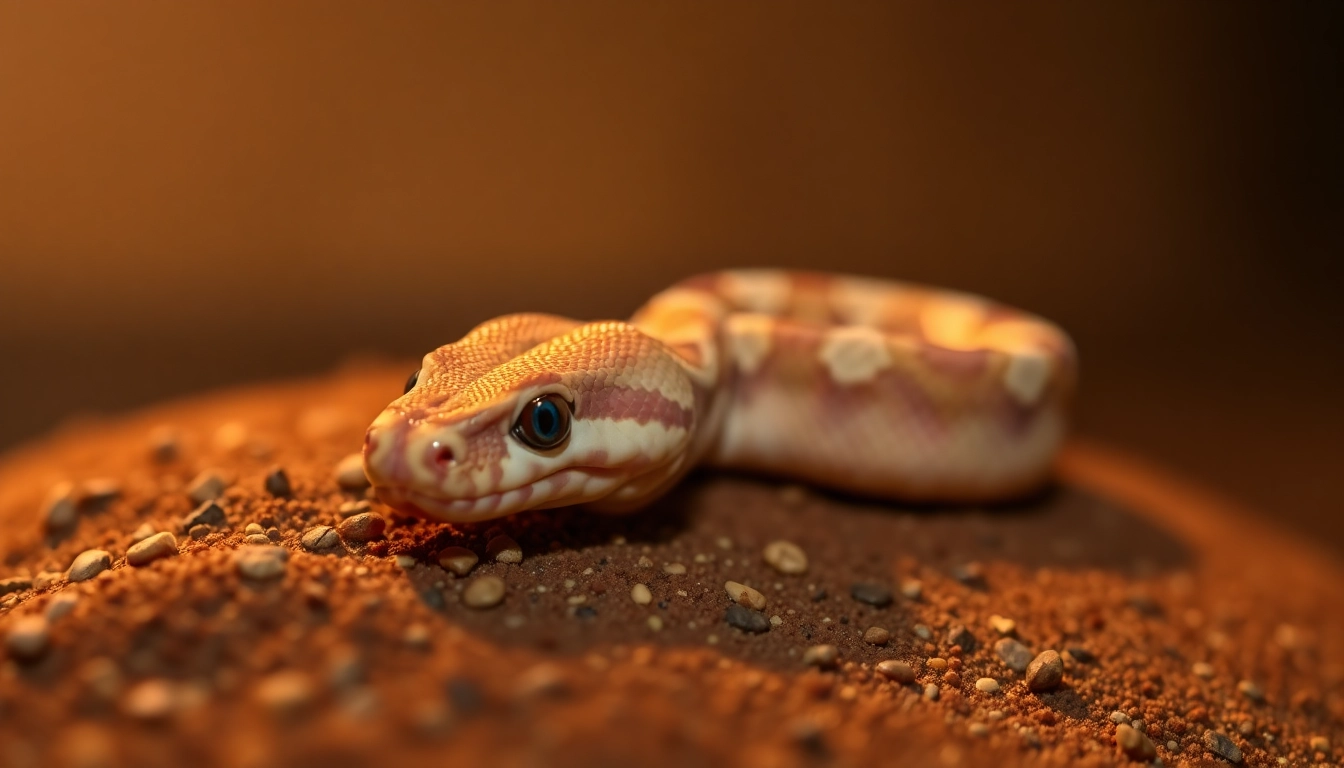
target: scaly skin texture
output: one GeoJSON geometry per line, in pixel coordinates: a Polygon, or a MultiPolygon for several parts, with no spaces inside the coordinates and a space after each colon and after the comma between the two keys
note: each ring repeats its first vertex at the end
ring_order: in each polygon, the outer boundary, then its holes
{"type": "Polygon", "coordinates": [[[579,504],[616,512],[640,507],[655,498],[700,463],[772,473],[866,495],[933,501],[985,500],[1022,493],[1045,481],[1063,436],[1076,367],[1072,343],[1059,328],[1039,318],[967,294],[862,278],[753,269],[694,277],[653,297],[630,321],[581,322],[547,315],[513,314],[481,324],[460,340],[425,355],[416,385],[388,406],[367,430],[365,470],[383,501],[407,511],[447,521],[479,521],[527,510],[579,504]],[[530,401],[557,394],[571,414],[567,439],[553,448],[537,449],[514,430],[530,401]]]}

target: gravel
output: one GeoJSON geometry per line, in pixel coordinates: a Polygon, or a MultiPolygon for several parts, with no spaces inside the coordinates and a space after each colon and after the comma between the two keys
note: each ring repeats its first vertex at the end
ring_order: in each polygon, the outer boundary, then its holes
{"type": "Polygon", "coordinates": [[[984,677],[976,679],[975,687],[980,691],[984,693],[994,693],[1000,691],[1000,684],[993,678],[984,677]]]}
{"type": "Polygon", "coordinates": [[[1011,638],[1002,638],[995,643],[994,648],[995,652],[1008,668],[1017,673],[1025,673],[1034,656],[1030,649],[1018,640],[1011,638]]]}
{"type": "Polygon", "coordinates": [[[724,586],[729,597],[737,603],[753,610],[760,611],[766,607],[766,598],[761,592],[749,586],[733,581],[727,581],[724,586]]]}
{"type": "Polygon", "coordinates": [[[728,624],[742,631],[755,634],[767,632],[771,627],[769,619],[761,613],[752,610],[742,605],[734,603],[727,608],[724,619],[728,624]]]}
{"type": "Polygon", "coordinates": [[[1239,747],[1226,734],[1209,730],[1203,734],[1203,744],[1208,751],[1234,764],[1242,763],[1243,755],[1239,747]]]}
{"type": "Polygon", "coordinates": [[[852,585],[850,591],[851,597],[856,601],[881,608],[890,605],[894,599],[891,590],[884,585],[870,582],[860,582],[852,585]]]}
{"type": "Polygon", "coordinates": [[[40,657],[47,649],[49,638],[49,624],[44,616],[24,616],[13,622],[5,638],[5,647],[9,654],[19,660],[29,661],[40,657]]]}
{"type": "Polygon", "coordinates": [[[453,546],[445,549],[440,552],[437,559],[440,566],[446,570],[460,577],[465,576],[476,566],[479,560],[478,556],[470,550],[459,546],[453,546]]]}
{"type": "Polygon", "coordinates": [[[332,526],[321,525],[305,530],[300,539],[300,543],[304,548],[314,552],[321,552],[333,550],[340,546],[340,537],[332,526]]]}
{"type": "Polygon", "coordinates": [[[1145,762],[1152,761],[1156,756],[1156,748],[1150,738],[1144,733],[1126,724],[1120,724],[1116,726],[1115,739],[1117,745],[1129,758],[1145,762]]]}
{"type": "Polygon", "coordinates": [[[336,482],[341,489],[348,491],[362,491],[370,486],[370,482],[364,471],[362,453],[352,453],[343,458],[336,466],[334,474],[336,482]]]}
{"type": "Polygon", "coordinates": [[[1034,658],[1027,668],[1026,673],[1026,680],[1029,690],[1036,692],[1045,692],[1053,690],[1062,683],[1064,670],[1061,657],[1055,650],[1046,650],[1034,658]]]}
{"type": "Polygon", "coordinates": [[[126,560],[129,565],[138,567],[143,566],[162,558],[176,555],[178,551],[178,545],[175,537],[169,532],[158,532],[131,546],[126,552],[126,560]]]}
{"type": "Polygon", "coordinates": [[[263,482],[263,486],[266,493],[273,497],[287,497],[292,495],[292,487],[288,475],[284,469],[280,467],[274,467],[268,473],[263,482]]]}
{"type": "Polygon", "coordinates": [[[883,627],[877,626],[867,628],[862,637],[864,642],[873,645],[885,645],[890,641],[891,637],[890,631],[883,627]]]}
{"type": "Polygon", "coordinates": [[[198,474],[188,485],[186,492],[193,503],[198,505],[217,499],[227,487],[222,471],[215,469],[207,469],[198,474]]]}
{"type": "Polygon", "coordinates": [[[966,653],[971,653],[975,651],[978,646],[976,639],[972,633],[963,625],[953,625],[949,630],[947,638],[947,643],[952,646],[958,646],[966,653]]]}
{"type": "Polygon", "coordinates": [[[826,669],[834,668],[837,664],[840,656],[838,648],[830,644],[818,644],[808,648],[803,652],[802,660],[805,665],[826,669]]]}
{"type": "Polygon", "coordinates": [[[767,544],[763,551],[763,560],[781,574],[790,575],[804,574],[808,568],[808,559],[804,550],[792,542],[784,540],[776,540],[767,544]]]}
{"type": "Polygon", "coordinates": [[[372,512],[363,512],[344,519],[338,525],[336,530],[342,540],[355,544],[362,544],[382,538],[387,526],[387,520],[380,515],[372,512]]]}
{"type": "Polygon", "coordinates": [[[649,588],[645,584],[637,583],[631,587],[631,599],[638,605],[649,605],[652,601],[652,594],[649,588]]]}
{"type": "Polygon", "coordinates": [[[482,576],[471,582],[465,589],[462,596],[464,604],[472,608],[481,609],[493,608],[501,603],[505,599],[506,587],[503,580],[494,576],[482,576]]]}
{"type": "Polygon", "coordinates": [[[66,531],[74,527],[78,520],[78,511],[73,484],[68,482],[62,482],[51,488],[44,502],[41,515],[47,531],[58,532],[66,531]]]}
{"type": "Polygon", "coordinates": [[[215,500],[203,501],[190,513],[182,519],[182,529],[189,532],[197,526],[206,526],[210,528],[221,528],[227,525],[227,517],[223,508],[215,500]]]}
{"type": "Polygon", "coordinates": [[[104,550],[94,549],[82,552],[75,558],[67,572],[67,578],[73,582],[85,581],[94,577],[112,566],[112,558],[110,553],[104,550]]]}
{"type": "Polygon", "coordinates": [[[912,684],[916,677],[914,670],[909,664],[903,661],[892,659],[880,661],[875,667],[877,672],[888,679],[903,684],[912,684]]]}
{"type": "Polygon", "coordinates": [[[506,535],[498,535],[489,540],[486,547],[486,553],[488,557],[496,562],[508,564],[517,564],[523,562],[523,552],[521,546],[512,538],[506,535]]]}
{"type": "Polygon", "coordinates": [[[275,579],[285,574],[289,551],[280,547],[269,545],[262,546],[248,545],[237,550],[233,557],[235,566],[240,574],[247,578],[258,580],[275,579]]]}

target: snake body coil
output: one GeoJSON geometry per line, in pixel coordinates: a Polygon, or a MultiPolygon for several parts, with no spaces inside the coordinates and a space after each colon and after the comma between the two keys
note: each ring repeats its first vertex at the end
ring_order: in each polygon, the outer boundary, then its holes
{"type": "Polygon", "coordinates": [[[653,297],[629,320],[586,323],[543,314],[508,315],[487,322],[426,356],[404,395],[390,404],[367,430],[365,468],[381,499],[395,507],[447,521],[477,521],[533,509],[579,504],[620,512],[647,504],[699,463],[761,471],[861,494],[915,500],[985,500],[1026,491],[1044,481],[1066,429],[1066,408],[1075,378],[1075,355],[1069,337],[1049,322],[972,295],[874,279],[753,269],[691,277],[653,297]]]}

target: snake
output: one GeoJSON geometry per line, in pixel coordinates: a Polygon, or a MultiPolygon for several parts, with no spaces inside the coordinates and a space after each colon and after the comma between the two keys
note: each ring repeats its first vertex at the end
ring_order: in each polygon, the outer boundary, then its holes
{"type": "Polygon", "coordinates": [[[1047,483],[1066,432],[1077,367],[1074,343],[1051,321],[971,293],[869,277],[773,269],[740,269],[691,276],[654,295],[627,320],[581,321],[543,313],[510,314],[481,323],[460,339],[427,353],[400,395],[365,430],[364,470],[380,502],[416,516],[457,523],[489,520],[529,510],[579,505],[601,512],[628,512],[648,505],[698,466],[774,476],[858,496],[926,503],[982,503],[1029,493],[1047,483]]]}

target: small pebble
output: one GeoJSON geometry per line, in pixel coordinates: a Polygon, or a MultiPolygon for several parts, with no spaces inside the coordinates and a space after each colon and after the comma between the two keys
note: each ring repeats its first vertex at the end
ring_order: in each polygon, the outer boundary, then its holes
{"type": "Polygon", "coordinates": [[[279,717],[293,717],[302,713],[312,701],[315,695],[315,687],[310,677],[305,673],[295,670],[287,670],[274,673],[261,681],[255,692],[255,699],[264,708],[279,717]]]}
{"type": "Polygon", "coordinates": [[[265,535],[265,529],[259,524],[254,522],[247,524],[244,530],[245,535],[256,535],[258,534],[265,535]]]}
{"type": "Polygon", "coordinates": [[[974,651],[977,646],[977,642],[973,634],[965,627],[961,625],[955,625],[950,628],[948,634],[947,641],[949,645],[958,646],[966,653],[970,653],[974,651]]]}
{"type": "Polygon", "coordinates": [[[639,605],[649,605],[652,601],[652,596],[651,592],[647,586],[641,583],[636,583],[631,590],[631,597],[634,602],[639,605]]]}
{"type": "Polygon", "coordinates": [[[968,734],[974,737],[981,738],[988,736],[990,732],[988,725],[981,723],[973,723],[968,726],[968,734]]]}
{"type": "Polygon", "coordinates": [[[767,544],[763,551],[763,560],[781,574],[794,575],[806,573],[809,563],[806,553],[797,544],[784,540],[776,540],[767,544]]]}
{"type": "Polygon", "coordinates": [[[977,679],[975,685],[978,690],[985,693],[994,693],[1000,690],[1000,686],[996,679],[985,677],[977,679]]]}
{"type": "Polygon", "coordinates": [[[496,562],[508,564],[517,564],[523,561],[523,553],[521,547],[514,539],[506,535],[499,535],[490,539],[486,547],[486,555],[496,562]]]}
{"type": "Polygon", "coordinates": [[[161,558],[176,555],[178,551],[177,541],[171,532],[159,532],[131,546],[126,552],[126,562],[132,566],[142,566],[161,558]]]}
{"type": "Polygon", "coordinates": [[[1197,662],[1192,665],[1192,673],[1199,677],[1206,679],[1214,677],[1215,671],[1212,665],[1205,662],[1197,662]]]}
{"type": "Polygon", "coordinates": [[[79,485],[78,504],[81,508],[100,509],[105,507],[121,495],[121,487],[117,481],[109,478],[88,479],[79,485]]]}
{"type": "Polygon", "coordinates": [[[387,522],[380,514],[369,512],[363,512],[345,519],[338,524],[337,531],[342,540],[352,543],[364,543],[378,539],[382,537],[386,528],[387,522]]]}
{"type": "Polygon", "coordinates": [[[1203,734],[1203,743],[1207,750],[1232,763],[1237,764],[1244,758],[1240,749],[1227,735],[1210,730],[1203,734]]]}
{"type": "Polygon", "coordinates": [[[900,591],[907,600],[916,601],[920,599],[922,595],[922,582],[917,579],[907,579],[900,584],[900,591]]]}
{"type": "Polygon", "coordinates": [[[394,559],[396,565],[403,570],[411,570],[418,564],[416,559],[413,556],[405,554],[397,554],[394,559]]]}
{"type": "Polygon", "coordinates": [[[49,634],[49,624],[44,616],[25,616],[13,622],[5,638],[5,647],[10,655],[21,660],[33,660],[42,655],[48,646],[49,634]]]}
{"type": "Polygon", "coordinates": [[[874,645],[884,645],[888,643],[891,637],[891,633],[886,628],[878,626],[874,626],[868,628],[864,633],[862,638],[864,642],[874,645]]]}
{"type": "Polygon", "coordinates": [[[168,463],[173,461],[178,457],[180,440],[176,429],[167,425],[162,425],[153,429],[148,437],[152,459],[158,463],[168,463]]]}
{"type": "Polygon", "coordinates": [[[859,602],[881,608],[890,605],[893,599],[890,589],[880,584],[861,582],[852,585],[850,592],[853,599],[859,602]]]}
{"type": "Polygon", "coordinates": [[[432,634],[430,629],[425,625],[417,622],[410,625],[406,628],[403,634],[403,640],[409,647],[420,649],[425,649],[429,647],[432,639],[432,634]]]}
{"type": "Polygon", "coordinates": [[[1018,640],[1011,638],[1002,638],[995,643],[994,649],[996,653],[1009,669],[1018,673],[1024,673],[1034,657],[1030,649],[1018,640]]]}
{"type": "Polygon", "coordinates": [[[63,482],[51,487],[43,504],[42,513],[43,522],[48,531],[55,532],[65,531],[71,528],[76,524],[78,517],[78,512],[73,483],[63,482]]]}
{"type": "Polygon", "coordinates": [[[914,682],[916,676],[914,670],[908,663],[893,658],[879,662],[876,666],[876,672],[891,680],[903,684],[909,684],[914,682]]]}
{"type": "Polygon", "coordinates": [[[57,584],[67,577],[62,572],[46,571],[40,571],[32,580],[32,588],[36,590],[43,590],[57,584]]]}
{"type": "Polygon", "coordinates": [[[828,644],[818,644],[805,649],[802,660],[805,665],[826,669],[833,668],[838,663],[839,652],[835,645],[828,644]]]}
{"type": "Polygon", "coordinates": [[[79,602],[79,595],[71,591],[64,591],[52,597],[46,608],[44,615],[49,622],[57,621],[73,612],[79,602]]]}
{"type": "Polygon", "coordinates": [[[727,581],[725,585],[725,589],[730,598],[739,604],[757,611],[763,610],[766,606],[766,599],[762,593],[752,587],[733,581],[727,581]]]}
{"type": "Polygon", "coordinates": [[[932,639],[932,630],[927,625],[921,624],[916,624],[913,628],[914,634],[921,639],[927,641],[932,639]]]}
{"type": "Polygon", "coordinates": [[[941,672],[947,669],[948,665],[947,661],[945,659],[938,657],[928,658],[926,662],[926,666],[935,671],[941,672]]]}
{"type": "Polygon", "coordinates": [[[1131,759],[1147,762],[1152,761],[1156,756],[1156,747],[1147,735],[1125,724],[1119,724],[1116,729],[1115,740],[1118,747],[1131,759]]]}
{"type": "Polygon", "coordinates": [[[1323,736],[1315,735],[1310,738],[1309,743],[1313,751],[1324,754],[1329,753],[1331,748],[1329,739],[1323,736]]]}
{"type": "Polygon", "coordinates": [[[190,531],[197,526],[207,526],[211,528],[217,528],[224,527],[227,523],[227,518],[223,508],[215,500],[209,500],[199,503],[198,507],[182,519],[182,530],[190,531]]]}
{"type": "Polygon", "coordinates": [[[276,578],[285,574],[289,551],[280,547],[268,546],[244,546],[236,551],[233,557],[236,569],[246,578],[261,580],[276,578]]]}
{"type": "Polygon", "coordinates": [[[1088,664],[1096,660],[1095,655],[1086,649],[1081,647],[1071,647],[1066,649],[1066,653],[1079,663],[1088,664]]]}
{"type": "Polygon", "coordinates": [[[1237,687],[1240,693],[1249,699],[1256,702],[1260,702],[1264,700],[1264,693],[1262,688],[1255,683],[1249,680],[1240,680],[1237,687]]]}
{"type": "Polygon", "coordinates": [[[198,474],[189,484],[187,488],[187,494],[194,504],[198,505],[217,499],[223,492],[227,485],[220,470],[212,469],[207,469],[198,474]]]}
{"type": "Polygon", "coordinates": [[[928,701],[937,701],[940,694],[940,689],[935,683],[929,683],[925,685],[923,692],[923,698],[928,701]]]}
{"type": "Polygon", "coordinates": [[[196,524],[198,525],[191,526],[188,532],[189,537],[194,540],[201,540],[207,537],[211,532],[210,526],[202,524],[196,524]]]}
{"type": "Polygon", "coordinates": [[[492,608],[500,604],[504,599],[506,590],[504,580],[494,576],[483,576],[476,579],[466,587],[462,596],[463,602],[470,607],[480,609],[492,608]]]}
{"type": "Polygon", "coordinates": [[[1013,634],[1016,628],[1015,621],[1011,619],[995,614],[990,617],[989,622],[991,627],[999,634],[1003,636],[1008,636],[1013,634]]]}
{"type": "Polygon", "coordinates": [[[769,620],[771,627],[777,627],[783,624],[783,620],[778,614],[770,616],[769,620]]]}
{"type": "Polygon", "coordinates": [[[266,476],[263,483],[264,489],[268,494],[274,497],[287,497],[292,495],[292,487],[288,476],[285,470],[280,467],[274,467],[266,476]]]}
{"type": "Polygon", "coordinates": [[[760,613],[749,609],[739,604],[735,603],[728,607],[725,616],[725,621],[730,625],[747,633],[760,633],[768,631],[771,625],[767,617],[760,613]]]}
{"type": "Polygon", "coordinates": [[[656,615],[648,616],[647,623],[648,627],[653,631],[661,631],[664,625],[662,618],[656,615]]]}
{"type": "Polygon", "coordinates": [[[972,562],[957,566],[952,569],[952,576],[958,581],[968,585],[983,585],[984,581],[984,573],[983,566],[977,562],[972,562]]]}
{"type": "Polygon", "coordinates": [[[250,534],[245,537],[245,543],[255,545],[269,545],[273,542],[266,534],[262,533],[263,534],[250,534]]]}
{"type": "Polygon", "coordinates": [[[154,527],[148,523],[143,523],[132,532],[131,537],[132,543],[137,543],[143,541],[153,535],[156,531],[154,527]]]}
{"type": "Polygon", "coordinates": [[[129,690],[122,702],[121,708],[125,714],[136,719],[148,721],[162,720],[172,715],[178,704],[179,698],[176,688],[171,682],[161,679],[151,679],[140,682],[129,690]]]}
{"type": "Polygon", "coordinates": [[[338,513],[340,517],[347,518],[360,513],[369,511],[372,507],[367,498],[343,502],[338,508],[338,513]]]}
{"type": "Polygon", "coordinates": [[[112,559],[109,552],[103,550],[91,549],[80,553],[74,560],[67,572],[67,578],[73,582],[85,581],[94,577],[112,566],[112,559]]]}
{"type": "Polygon", "coordinates": [[[451,546],[441,551],[438,556],[438,562],[440,566],[458,576],[465,576],[475,567],[479,560],[478,556],[469,549],[458,546],[451,546]]]}
{"type": "Polygon", "coordinates": [[[1026,680],[1029,690],[1036,692],[1045,692],[1055,689],[1063,680],[1063,667],[1062,660],[1057,652],[1053,650],[1046,650],[1037,656],[1028,666],[1026,672],[1026,680]]]}
{"type": "Polygon", "coordinates": [[[1130,725],[1131,719],[1124,711],[1115,711],[1111,713],[1110,718],[1111,722],[1120,725],[1130,725]]]}
{"type": "Polygon", "coordinates": [[[322,525],[307,529],[301,536],[300,543],[306,549],[317,552],[335,549],[340,546],[340,538],[333,527],[322,525]]]}
{"type": "Polygon", "coordinates": [[[338,464],[335,470],[335,479],[340,488],[347,491],[362,491],[371,484],[364,471],[362,454],[358,453],[353,453],[342,459],[338,464]]]}
{"type": "Polygon", "coordinates": [[[671,575],[683,575],[687,572],[686,565],[679,563],[669,563],[664,565],[664,573],[671,575]]]}

